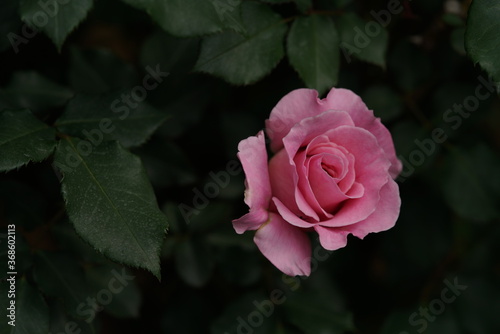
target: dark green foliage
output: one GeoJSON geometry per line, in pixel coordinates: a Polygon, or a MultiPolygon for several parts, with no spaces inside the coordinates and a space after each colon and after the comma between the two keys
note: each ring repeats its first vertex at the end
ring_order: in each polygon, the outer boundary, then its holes
{"type": "Polygon", "coordinates": [[[20,0],[0,1],[0,281],[0,333],[22,334],[175,333],[335,334],[500,333],[500,291],[500,228],[500,119],[497,89],[500,78],[500,7],[496,0],[448,1],[256,0],[20,0]],[[313,237],[312,273],[309,278],[284,276],[265,259],[254,244],[252,232],[236,235],[230,221],[248,212],[243,200],[244,176],[236,156],[238,142],[262,129],[273,107],[286,94],[296,88],[313,88],[323,97],[334,86],[353,90],[388,128],[404,168],[398,180],[403,205],[396,227],[361,240],[351,237],[346,248],[327,253],[313,237]],[[16,326],[9,325],[9,305],[16,301],[16,326]],[[15,264],[11,254],[15,235],[15,264]]]}

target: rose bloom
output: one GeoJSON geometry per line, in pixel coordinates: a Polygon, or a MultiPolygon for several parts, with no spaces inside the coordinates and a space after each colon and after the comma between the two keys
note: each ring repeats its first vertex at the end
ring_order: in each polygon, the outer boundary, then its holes
{"type": "Polygon", "coordinates": [[[281,99],[272,111],[270,117],[266,122],[266,133],[270,141],[270,148],[274,154],[269,161],[263,131],[240,142],[238,155],[246,176],[245,202],[249,208],[249,213],[233,221],[234,230],[240,234],[248,230],[257,230],[254,240],[260,251],[279,269],[287,275],[309,275],[311,271],[311,244],[306,232],[315,230],[321,244],[326,250],[335,250],[345,246],[349,233],[363,239],[368,233],[383,231],[393,227],[398,217],[401,203],[398,186],[394,180],[401,171],[402,165],[396,157],[392,139],[388,130],[358,96],[349,90],[333,88],[324,99],[319,99],[317,91],[309,89],[294,90],[281,99]]]}

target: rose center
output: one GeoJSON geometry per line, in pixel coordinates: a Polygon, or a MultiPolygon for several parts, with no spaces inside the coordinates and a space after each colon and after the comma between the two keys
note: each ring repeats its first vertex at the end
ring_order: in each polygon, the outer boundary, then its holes
{"type": "Polygon", "coordinates": [[[324,163],[321,163],[321,166],[322,168],[330,177],[335,178],[336,178],[338,174],[336,170],[330,166],[324,163]]]}

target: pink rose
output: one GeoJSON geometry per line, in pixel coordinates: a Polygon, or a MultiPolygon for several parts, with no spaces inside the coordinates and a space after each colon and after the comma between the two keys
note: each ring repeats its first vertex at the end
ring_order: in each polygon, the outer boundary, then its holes
{"type": "Polygon", "coordinates": [[[257,230],[254,240],[261,252],[281,271],[292,276],[310,274],[311,245],[306,232],[314,230],[318,233],[321,245],[327,250],[335,250],[345,246],[349,233],[363,239],[368,233],[384,231],[394,226],[399,214],[400,202],[398,186],[394,180],[401,171],[402,165],[396,157],[392,139],[388,130],[358,96],[349,90],[333,88],[325,99],[318,99],[317,91],[309,89],[294,90],[279,101],[266,122],[266,132],[270,140],[270,147],[274,154],[269,162],[266,150],[264,132],[240,141],[238,155],[246,175],[245,203],[249,206],[249,213],[233,221],[234,230],[240,234],[248,230],[257,230]]]}

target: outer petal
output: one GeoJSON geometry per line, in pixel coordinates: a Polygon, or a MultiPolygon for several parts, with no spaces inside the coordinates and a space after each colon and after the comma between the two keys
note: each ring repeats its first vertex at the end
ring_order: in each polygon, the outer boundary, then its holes
{"type": "Polygon", "coordinates": [[[393,142],[391,135],[387,128],[382,124],[379,118],[375,118],[373,111],[368,109],[366,105],[358,95],[347,89],[333,88],[328,94],[326,98],[323,100],[325,105],[328,109],[343,110],[347,111],[350,115],[357,127],[361,127],[369,131],[376,137],[379,144],[383,149],[387,158],[388,158],[392,165],[389,170],[392,177],[395,179],[402,169],[402,163],[397,159],[393,142]]]}
{"type": "Polygon", "coordinates": [[[284,221],[278,214],[270,213],[269,221],[266,224],[259,228],[255,235],[254,240],[259,249],[270,262],[284,273],[291,276],[302,275],[309,276],[311,271],[310,261],[311,257],[311,244],[306,234],[301,229],[291,225],[284,221]]]}
{"type": "Polygon", "coordinates": [[[334,250],[344,247],[347,243],[347,235],[352,234],[362,239],[368,234],[387,230],[393,227],[399,215],[401,201],[400,199],[398,186],[394,180],[389,179],[385,186],[380,190],[380,199],[376,209],[368,218],[355,224],[341,227],[326,227],[317,225],[313,228],[318,232],[320,238],[320,242],[325,249],[334,250]]]}
{"type": "Polygon", "coordinates": [[[332,228],[324,227],[317,224],[314,228],[317,233],[318,233],[321,245],[328,250],[336,250],[345,247],[347,243],[347,237],[349,233],[342,228],[332,228]]]}
{"type": "Polygon", "coordinates": [[[245,203],[249,206],[250,212],[242,217],[233,221],[233,226],[236,232],[240,234],[248,230],[257,230],[268,218],[268,214],[267,210],[269,206],[271,198],[271,187],[269,179],[268,164],[268,159],[265,144],[263,131],[260,131],[257,136],[253,136],[241,141],[238,146],[239,151],[238,156],[242,164],[246,177],[245,203]]]}
{"type": "Polygon", "coordinates": [[[258,209],[252,210],[248,213],[238,219],[232,220],[233,227],[238,234],[241,234],[249,230],[256,230],[268,219],[269,213],[266,209],[258,209]]]}
{"type": "Polygon", "coordinates": [[[312,227],[312,224],[302,219],[295,214],[287,207],[277,198],[273,196],[273,203],[274,203],[279,214],[285,221],[295,226],[307,229],[312,227]]]}
{"type": "Polygon", "coordinates": [[[276,152],[283,147],[282,139],[286,136],[293,126],[302,120],[309,117],[319,115],[321,112],[318,102],[318,91],[311,89],[297,89],[284,96],[272,110],[269,118],[266,122],[266,132],[271,141],[271,149],[276,152]]]}
{"type": "Polygon", "coordinates": [[[296,215],[303,215],[305,212],[300,211],[296,201],[295,192],[297,186],[295,180],[298,178],[295,166],[290,163],[290,159],[285,150],[281,150],[277,154],[273,156],[269,163],[269,168],[270,182],[273,196],[277,198],[289,209],[296,215]]]}
{"type": "Polygon", "coordinates": [[[344,227],[345,229],[354,235],[362,239],[369,233],[379,232],[387,230],[394,226],[398,218],[400,212],[401,200],[399,194],[399,188],[395,180],[389,179],[385,186],[380,190],[380,199],[375,211],[366,219],[356,224],[344,227]]]}

